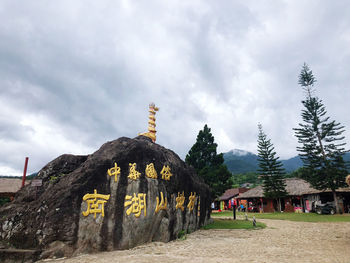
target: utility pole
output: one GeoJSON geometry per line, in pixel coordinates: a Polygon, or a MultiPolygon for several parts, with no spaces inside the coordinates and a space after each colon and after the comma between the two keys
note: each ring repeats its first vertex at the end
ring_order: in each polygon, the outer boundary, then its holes
{"type": "Polygon", "coordinates": [[[237,203],[236,199],[233,199],[233,219],[236,220],[236,211],[237,203]]]}
{"type": "Polygon", "coordinates": [[[26,176],[28,161],[29,158],[27,156],[25,159],[24,172],[23,170],[22,184],[21,188],[23,188],[25,184],[26,176]]]}

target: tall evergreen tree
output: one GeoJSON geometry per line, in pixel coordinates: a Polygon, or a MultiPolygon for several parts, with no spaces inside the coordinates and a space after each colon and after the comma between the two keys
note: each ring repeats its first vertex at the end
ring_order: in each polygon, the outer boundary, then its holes
{"type": "Polygon", "coordinates": [[[197,136],[196,142],[192,147],[189,152],[186,156],[185,162],[195,168],[197,172],[204,180],[208,184],[211,189],[214,198],[219,196],[228,188],[233,184],[231,179],[232,175],[228,170],[224,162],[223,154],[217,154],[217,145],[214,141],[214,137],[211,133],[211,130],[206,124],[203,129],[204,130],[200,130],[197,136]]]}
{"type": "Polygon", "coordinates": [[[346,186],[345,179],[347,172],[346,165],[343,159],[345,152],[344,136],[341,135],[345,131],[343,126],[326,116],[326,109],[321,99],[314,95],[314,83],[316,83],[316,79],[307,64],[304,63],[299,78],[298,82],[305,92],[305,98],[302,102],[304,108],[301,113],[303,123],[299,123],[299,128],[294,128],[295,134],[300,145],[297,149],[305,167],[305,171],[302,177],[309,182],[315,188],[321,190],[331,189],[333,194],[334,201],[338,212],[340,212],[336,194],[337,188],[346,186]]]}
{"type": "Polygon", "coordinates": [[[264,196],[270,198],[277,199],[278,203],[278,210],[281,211],[281,198],[287,195],[285,180],[284,181],[285,171],[283,165],[278,159],[273,145],[264,132],[261,124],[258,124],[258,161],[260,169],[258,169],[262,176],[264,193],[264,196]]]}

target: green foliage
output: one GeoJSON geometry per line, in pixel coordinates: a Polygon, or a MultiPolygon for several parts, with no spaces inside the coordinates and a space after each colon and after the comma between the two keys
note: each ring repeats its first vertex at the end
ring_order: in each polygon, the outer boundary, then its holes
{"type": "Polygon", "coordinates": [[[207,184],[208,184],[211,189],[212,194],[215,198],[216,197],[220,196],[223,192],[232,186],[232,174],[228,171],[226,166],[222,164],[223,165],[210,166],[206,166],[202,169],[198,173],[200,177],[202,177],[207,184]]]}
{"type": "Polygon", "coordinates": [[[268,139],[262,128],[262,124],[259,124],[258,127],[259,132],[258,137],[258,160],[260,169],[258,170],[262,176],[264,193],[264,197],[275,198],[280,198],[288,195],[285,189],[286,185],[284,180],[285,174],[282,163],[278,159],[280,157],[276,157],[276,153],[270,139],[268,139]]]}
{"type": "Polygon", "coordinates": [[[49,181],[51,182],[49,183],[54,183],[58,181],[59,177],[57,176],[50,176],[49,181]]]}
{"type": "Polygon", "coordinates": [[[261,184],[261,181],[258,176],[259,174],[256,172],[246,172],[248,173],[235,174],[232,176],[233,180],[233,187],[241,187],[239,186],[245,183],[249,183],[253,184],[253,188],[254,187],[257,185],[261,184]]]}
{"type": "Polygon", "coordinates": [[[0,178],[4,178],[15,179],[21,179],[22,177],[23,176],[18,176],[4,175],[0,175],[0,178]]]}
{"type": "Polygon", "coordinates": [[[302,102],[304,108],[301,114],[303,123],[299,123],[299,128],[295,128],[294,131],[300,145],[297,149],[305,167],[301,175],[303,179],[307,180],[313,187],[320,190],[331,189],[335,192],[335,189],[346,186],[345,182],[345,178],[347,174],[346,164],[343,158],[345,151],[342,133],[345,131],[343,126],[339,123],[332,121],[326,115],[326,109],[322,101],[318,97],[314,96],[314,84],[316,80],[308,66],[305,63],[299,76],[299,83],[306,92],[306,98],[302,102]]]}
{"type": "Polygon", "coordinates": [[[313,92],[312,88],[315,82],[317,82],[317,81],[314,76],[311,69],[310,69],[306,63],[305,62],[299,75],[298,82],[299,86],[300,84],[308,94],[311,95],[312,90],[313,92]]]}
{"type": "Polygon", "coordinates": [[[1,206],[9,202],[10,202],[10,198],[4,197],[0,197],[0,206],[1,206]]]}
{"type": "Polygon", "coordinates": [[[259,222],[257,222],[257,226],[253,226],[253,224],[251,221],[241,220],[237,220],[219,219],[214,219],[214,222],[205,226],[201,227],[206,230],[211,229],[259,229],[264,228],[267,226],[263,223],[259,222]]]}
{"type": "Polygon", "coordinates": [[[185,162],[193,166],[198,172],[202,169],[207,166],[209,167],[223,164],[224,160],[222,154],[217,154],[217,145],[214,141],[214,137],[211,133],[211,129],[205,124],[203,130],[200,130],[197,136],[196,142],[192,147],[186,157],[185,162]]]}
{"type": "MultiPolygon", "coordinates": [[[[18,176],[4,175],[0,175],[0,178],[4,178],[15,179],[22,179],[22,176],[18,176]]],[[[38,172],[33,173],[31,174],[26,176],[26,180],[31,180],[35,178],[38,174],[38,172]]]]}
{"type": "Polygon", "coordinates": [[[203,178],[206,184],[208,184],[212,192],[213,198],[220,196],[224,191],[232,185],[231,174],[227,169],[227,168],[224,164],[223,154],[217,154],[217,145],[214,141],[214,137],[211,133],[211,130],[206,124],[203,129],[204,130],[200,130],[195,143],[190,150],[185,159],[186,163],[194,167],[196,170],[199,176],[203,178]]]}
{"type": "Polygon", "coordinates": [[[67,175],[62,173],[56,176],[52,176],[54,175],[50,176],[49,181],[52,185],[53,184],[59,181],[59,179],[65,176],[65,175],[67,175]]]}
{"type": "Polygon", "coordinates": [[[182,230],[178,233],[177,238],[181,240],[186,240],[187,236],[185,231],[183,230],[182,230]]]}
{"type": "Polygon", "coordinates": [[[33,180],[38,174],[38,172],[34,172],[36,173],[33,173],[27,176],[26,177],[27,180],[33,180]]]}
{"type": "Polygon", "coordinates": [[[288,174],[286,174],[285,178],[305,178],[305,175],[306,177],[308,172],[307,169],[304,167],[300,167],[300,168],[288,174]]]}

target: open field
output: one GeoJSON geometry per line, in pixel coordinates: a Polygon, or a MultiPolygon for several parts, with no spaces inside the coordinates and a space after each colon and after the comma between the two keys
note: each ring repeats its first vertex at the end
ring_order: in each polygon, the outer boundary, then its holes
{"type": "MultiPolygon", "coordinates": [[[[319,215],[315,213],[258,213],[253,213],[249,212],[247,214],[250,219],[254,216],[258,219],[267,219],[288,220],[292,221],[311,222],[350,222],[350,214],[344,214],[338,215],[340,214],[330,215],[319,215]]],[[[233,218],[233,211],[225,211],[223,212],[215,212],[210,215],[214,218],[233,218]]],[[[240,212],[237,214],[237,218],[243,218],[245,213],[240,212]]]]}
{"type": "Polygon", "coordinates": [[[264,229],[254,230],[235,229],[229,230],[200,230],[188,235],[185,240],[178,240],[167,243],[161,243],[157,242],[144,245],[128,250],[120,251],[106,252],[90,255],[81,255],[75,258],[54,260],[54,262],[78,263],[87,262],[136,262],[143,263],[166,262],[174,263],[193,262],[223,263],[227,262],[255,262],[259,263],[308,262],[322,263],[325,262],[350,262],[350,222],[333,222],[329,223],[323,222],[303,222],[280,220],[258,219],[268,226],[264,229]]]}

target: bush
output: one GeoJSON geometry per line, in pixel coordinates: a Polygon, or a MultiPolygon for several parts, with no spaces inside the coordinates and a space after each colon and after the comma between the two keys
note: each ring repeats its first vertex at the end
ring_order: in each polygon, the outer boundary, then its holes
{"type": "Polygon", "coordinates": [[[178,234],[177,236],[179,238],[177,239],[184,240],[186,239],[186,232],[183,230],[181,230],[178,234]]]}
{"type": "Polygon", "coordinates": [[[6,197],[0,197],[0,206],[1,206],[11,201],[10,198],[6,197]]]}

